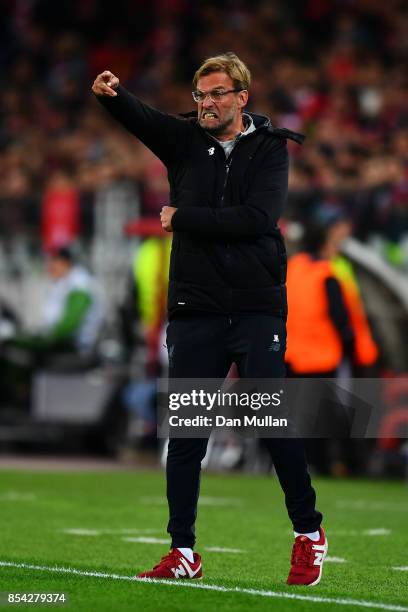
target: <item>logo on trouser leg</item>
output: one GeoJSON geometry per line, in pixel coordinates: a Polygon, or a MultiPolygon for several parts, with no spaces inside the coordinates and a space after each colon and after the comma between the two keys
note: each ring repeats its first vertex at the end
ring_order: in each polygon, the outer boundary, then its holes
{"type": "Polygon", "coordinates": [[[271,344],[268,349],[269,352],[275,351],[275,352],[279,351],[281,346],[278,334],[274,334],[272,343],[271,344]]]}

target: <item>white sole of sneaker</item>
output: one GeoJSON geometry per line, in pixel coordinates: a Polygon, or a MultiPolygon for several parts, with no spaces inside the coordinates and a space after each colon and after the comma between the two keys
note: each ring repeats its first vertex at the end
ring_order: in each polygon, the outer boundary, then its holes
{"type": "Polygon", "coordinates": [[[168,577],[167,578],[143,577],[135,576],[134,578],[138,580],[154,581],[157,580],[161,581],[166,580],[172,581],[177,580],[185,580],[183,581],[190,580],[194,580],[196,581],[203,580],[203,576],[197,578],[195,577],[191,578],[187,577],[174,578],[168,577]]]}
{"type": "Polygon", "coordinates": [[[317,579],[313,582],[306,586],[314,586],[318,584],[320,582],[322,574],[323,564],[327,554],[328,550],[328,540],[326,536],[325,539],[325,549],[323,555],[322,562],[320,566],[319,575],[317,579]]]}

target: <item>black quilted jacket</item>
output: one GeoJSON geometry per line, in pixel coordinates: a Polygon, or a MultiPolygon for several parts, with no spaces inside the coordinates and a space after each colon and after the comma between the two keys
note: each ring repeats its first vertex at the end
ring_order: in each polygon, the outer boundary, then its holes
{"type": "Polygon", "coordinates": [[[233,314],[261,312],[285,318],[287,313],[285,282],[286,276],[286,255],[284,243],[277,226],[287,196],[288,158],[286,143],[287,137],[301,144],[303,136],[285,129],[274,128],[266,117],[251,114],[257,130],[239,139],[228,160],[221,145],[198,124],[196,115],[177,117],[165,114],[143,103],[120,86],[117,97],[97,97],[103,106],[127,129],[135,135],[163,161],[167,168],[170,186],[170,205],[177,207],[172,223],[174,229],[171,258],[168,303],[169,317],[207,313],[233,314]]]}

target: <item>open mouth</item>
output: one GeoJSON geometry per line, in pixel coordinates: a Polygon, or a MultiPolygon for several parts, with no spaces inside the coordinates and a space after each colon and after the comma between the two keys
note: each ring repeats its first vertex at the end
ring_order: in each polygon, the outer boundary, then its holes
{"type": "Polygon", "coordinates": [[[218,117],[216,113],[208,111],[207,111],[203,113],[202,116],[203,119],[217,119],[218,117]]]}

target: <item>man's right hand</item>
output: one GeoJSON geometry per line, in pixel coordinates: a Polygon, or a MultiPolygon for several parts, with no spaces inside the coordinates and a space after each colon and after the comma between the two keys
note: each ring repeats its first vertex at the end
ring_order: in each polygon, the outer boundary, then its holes
{"type": "Polygon", "coordinates": [[[112,97],[117,96],[117,92],[115,90],[119,85],[119,79],[109,71],[107,70],[97,76],[93,84],[92,89],[93,93],[98,96],[108,96],[112,97]]]}

